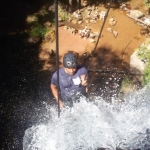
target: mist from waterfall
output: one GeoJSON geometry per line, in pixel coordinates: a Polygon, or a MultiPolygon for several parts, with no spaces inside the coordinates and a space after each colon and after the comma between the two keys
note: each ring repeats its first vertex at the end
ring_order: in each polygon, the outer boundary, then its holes
{"type": "Polygon", "coordinates": [[[25,134],[23,140],[23,149],[26,150],[95,150],[99,148],[107,148],[111,150],[114,150],[118,148],[125,149],[137,149],[146,150],[150,149],[150,90],[148,86],[136,92],[129,94],[123,100],[114,99],[112,103],[108,103],[104,101],[101,97],[93,97],[93,101],[87,102],[86,98],[81,98],[80,103],[75,103],[73,109],[65,109],[61,111],[60,118],[58,118],[58,114],[57,109],[43,102],[47,111],[43,114],[47,119],[42,123],[38,123],[25,131],[25,134]]]}

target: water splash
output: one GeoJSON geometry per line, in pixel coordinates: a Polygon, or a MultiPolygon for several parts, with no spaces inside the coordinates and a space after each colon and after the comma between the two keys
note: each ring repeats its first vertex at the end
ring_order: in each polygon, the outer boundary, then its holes
{"type": "Polygon", "coordinates": [[[26,150],[89,150],[95,150],[99,148],[107,148],[112,150],[117,148],[126,149],[137,149],[146,150],[150,149],[150,116],[149,118],[150,110],[150,93],[148,88],[145,88],[137,92],[130,94],[126,97],[124,102],[120,103],[118,100],[114,100],[112,104],[106,102],[99,97],[94,97],[94,102],[87,102],[85,98],[82,98],[80,103],[75,104],[72,110],[68,109],[62,110],[60,119],[57,116],[57,110],[46,104],[47,114],[51,114],[49,119],[44,123],[33,126],[25,131],[23,142],[23,149],[26,150]]]}

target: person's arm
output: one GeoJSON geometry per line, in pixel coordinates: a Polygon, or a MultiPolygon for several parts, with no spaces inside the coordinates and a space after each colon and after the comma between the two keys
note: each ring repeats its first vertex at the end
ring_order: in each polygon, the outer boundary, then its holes
{"type": "Polygon", "coordinates": [[[88,82],[88,79],[86,74],[82,74],[84,75],[81,75],[81,83],[83,86],[87,86],[88,82]]]}
{"type": "MultiPolygon", "coordinates": [[[[58,90],[57,86],[56,86],[52,84],[51,83],[50,87],[52,91],[52,93],[57,103],[58,103],[58,90]]],[[[63,102],[60,100],[59,99],[59,104],[60,108],[63,108],[63,102]]]]}
{"type": "Polygon", "coordinates": [[[81,74],[81,85],[86,86],[86,94],[88,91],[88,86],[87,88],[88,83],[88,79],[87,74],[83,74],[82,76],[81,74]]]}

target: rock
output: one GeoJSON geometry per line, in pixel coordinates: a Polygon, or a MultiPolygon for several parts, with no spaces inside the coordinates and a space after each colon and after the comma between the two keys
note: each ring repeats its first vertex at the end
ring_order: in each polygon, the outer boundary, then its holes
{"type": "Polygon", "coordinates": [[[55,12],[55,5],[51,5],[48,9],[50,11],[55,12]]]}
{"type": "Polygon", "coordinates": [[[112,17],[110,18],[108,23],[112,26],[116,25],[116,23],[117,21],[112,17]]]}
{"type": "Polygon", "coordinates": [[[58,27],[66,25],[64,23],[64,22],[58,22],[58,27]]]}
{"type": "Polygon", "coordinates": [[[78,19],[82,18],[82,16],[80,12],[78,11],[77,11],[73,12],[73,14],[74,18],[78,19]]]}
{"type": "Polygon", "coordinates": [[[73,20],[72,21],[73,24],[77,24],[77,20],[75,19],[73,20]]]}
{"type": "Polygon", "coordinates": [[[139,18],[145,15],[140,11],[138,10],[133,10],[130,12],[130,16],[134,18],[139,18]]]}
{"type": "Polygon", "coordinates": [[[105,11],[101,11],[101,13],[99,15],[100,20],[104,20],[106,15],[106,12],[105,11]]]}
{"type": "Polygon", "coordinates": [[[107,22],[112,26],[116,25],[116,21],[110,22],[112,21],[107,22]]]}
{"type": "Polygon", "coordinates": [[[148,44],[147,49],[150,50],[150,45],[149,46],[148,44]]]}
{"type": "Polygon", "coordinates": [[[91,14],[91,10],[85,10],[84,15],[85,16],[90,15],[91,14]]]}
{"type": "Polygon", "coordinates": [[[46,60],[51,59],[49,58],[55,55],[55,54],[53,50],[48,48],[46,48],[42,50],[41,51],[39,54],[40,61],[41,60],[46,60]]]}
{"type": "Polygon", "coordinates": [[[98,13],[93,12],[95,13],[92,12],[90,16],[92,18],[90,19],[96,20],[98,17],[98,13]]]}
{"type": "Polygon", "coordinates": [[[38,21],[38,17],[35,15],[29,15],[26,19],[27,23],[30,23],[38,21]]]}
{"type": "Polygon", "coordinates": [[[112,28],[107,28],[107,31],[112,33],[113,29],[112,31],[112,28]]]}
{"type": "Polygon", "coordinates": [[[91,2],[87,0],[83,0],[81,4],[81,6],[85,6],[84,7],[89,5],[90,3],[91,2]]]}
{"type": "Polygon", "coordinates": [[[115,38],[119,35],[118,34],[117,31],[113,30],[112,32],[115,38]]]}
{"type": "Polygon", "coordinates": [[[71,33],[74,35],[78,32],[75,28],[70,28],[71,33]]]}
{"type": "Polygon", "coordinates": [[[91,19],[91,15],[87,15],[86,14],[85,19],[91,19]]]}
{"type": "Polygon", "coordinates": [[[59,15],[58,20],[60,22],[64,21],[63,20],[59,15]]]}
{"type": "Polygon", "coordinates": [[[38,37],[30,37],[28,38],[24,40],[23,39],[23,44],[27,46],[33,46],[39,43],[40,42],[40,38],[38,37]]]}
{"type": "Polygon", "coordinates": [[[72,20],[73,19],[69,17],[68,22],[71,22],[72,20]]]}
{"type": "Polygon", "coordinates": [[[86,18],[85,23],[89,23],[90,21],[91,20],[87,19],[86,18]]]}
{"type": "Polygon", "coordinates": [[[70,27],[66,26],[64,26],[65,31],[66,30],[70,30],[70,27]]]}
{"type": "Polygon", "coordinates": [[[47,29],[48,28],[52,26],[51,22],[48,21],[44,23],[44,25],[47,29]]]}
{"type": "Polygon", "coordinates": [[[49,42],[53,42],[55,39],[55,31],[53,30],[49,32],[45,35],[45,41],[49,42]]]}
{"type": "Polygon", "coordinates": [[[91,10],[95,10],[96,8],[97,7],[93,4],[91,8],[93,9],[91,10]]]}
{"type": "Polygon", "coordinates": [[[92,33],[90,33],[89,37],[90,39],[94,39],[95,37],[96,36],[92,33]]]}
{"type": "Polygon", "coordinates": [[[149,33],[148,29],[146,28],[141,28],[140,30],[140,34],[143,35],[145,35],[149,33]]]}
{"type": "Polygon", "coordinates": [[[85,17],[82,18],[89,19],[91,14],[91,10],[87,10],[87,9],[81,14],[85,17]]]}
{"type": "Polygon", "coordinates": [[[114,18],[110,18],[109,21],[112,22],[114,21],[114,18]]]}
{"type": "Polygon", "coordinates": [[[78,21],[78,24],[82,24],[83,23],[82,19],[81,21],[78,21]]]}
{"type": "Polygon", "coordinates": [[[83,18],[84,17],[80,16],[76,19],[79,21],[83,20],[83,18]]]}
{"type": "Polygon", "coordinates": [[[97,21],[92,19],[91,18],[90,23],[97,23],[97,21]]]}
{"type": "Polygon", "coordinates": [[[137,52],[136,50],[131,56],[130,59],[130,67],[134,69],[139,70],[142,74],[145,68],[145,63],[138,57],[137,52]]]}
{"type": "Polygon", "coordinates": [[[89,39],[90,42],[93,43],[96,41],[93,39],[89,39]]]}
{"type": "Polygon", "coordinates": [[[93,32],[93,33],[97,38],[99,36],[99,32],[93,32]]]}

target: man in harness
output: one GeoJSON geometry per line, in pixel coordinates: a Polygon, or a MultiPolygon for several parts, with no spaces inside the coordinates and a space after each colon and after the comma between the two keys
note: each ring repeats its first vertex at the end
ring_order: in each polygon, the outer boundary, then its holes
{"type": "MultiPolygon", "coordinates": [[[[85,96],[87,92],[87,76],[88,72],[86,68],[79,65],[78,64],[77,58],[75,54],[73,52],[69,52],[63,56],[63,67],[59,69],[59,83],[61,96],[60,103],[60,108],[62,108],[65,106],[73,107],[73,102],[75,102],[81,95],[85,96]]],[[[57,104],[58,102],[58,96],[57,77],[57,70],[53,75],[51,80],[51,84],[50,87],[52,91],[53,95],[56,100],[57,104]]]]}

